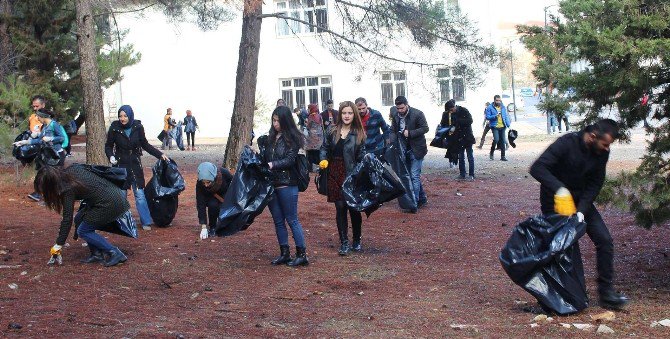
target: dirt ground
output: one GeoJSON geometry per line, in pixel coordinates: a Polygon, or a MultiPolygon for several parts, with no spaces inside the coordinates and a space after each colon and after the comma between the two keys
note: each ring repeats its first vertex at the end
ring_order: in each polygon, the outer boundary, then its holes
{"type": "MultiPolygon", "coordinates": [[[[188,185],[180,197],[180,206],[172,227],[140,231],[139,240],[109,235],[109,239],[129,255],[127,263],[110,268],[78,262],[89,253],[80,241],[68,240],[62,267],[48,267],[49,249],[57,235],[60,216],[24,198],[31,190],[28,171],[17,178],[11,165],[0,168],[0,336],[57,337],[365,337],[472,337],[563,336],[592,337],[599,323],[589,317],[605,311],[596,305],[594,248],[588,238],[581,239],[591,307],[577,315],[562,317],[531,327],[535,315],[524,311],[523,307],[535,304],[535,299],[511,282],[501,267],[497,257],[515,224],[539,211],[539,185],[527,173],[528,166],[553,137],[536,137],[519,140],[519,147],[509,152],[509,162],[489,161],[487,151],[476,150],[477,176],[476,182],[455,182],[456,170],[448,168],[440,150],[432,149],[425,163],[424,183],[430,202],[416,214],[403,214],[392,201],[363,221],[363,252],[339,257],[334,206],[317,194],[313,185],[299,197],[299,217],[304,227],[310,265],[302,268],[274,267],[268,263],[279,253],[274,228],[267,210],[245,231],[231,237],[200,241],[194,195],[195,169],[202,160],[221,162],[223,146],[210,145],[193,152],[168,152],[180,164],[188,185]],[[582,323],[595,325],[589,329],[566,328],[558,323],[582,323]]],[[[614,239],[617,287],[634,301],[606,325],[615,330],[613,336],[669,337],[670,328],[650,324],[670,317],[669,296],[670,266],[667,225],[646,230],[634,225],[631,215],[605,207],[602,211],[614,239]]],[[[628,145],[614,145],[609,172],[633,168],[645,145],[641,136],[628,145]]],[[[75,156],[67,160],[83,162],[83,148],[75,147],[75,156]]],[[[144,157],[145,173],[148,180],[153,159],[144,157]]]]}

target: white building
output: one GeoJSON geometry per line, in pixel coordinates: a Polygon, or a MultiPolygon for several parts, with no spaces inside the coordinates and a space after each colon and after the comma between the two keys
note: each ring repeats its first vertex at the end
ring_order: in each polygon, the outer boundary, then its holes
{"type": "MultiPolygon", "coordinates": [[[[475,89],[467,88],[468,79],[464,79],[451,69],[445,68],[430,72],[419,66],[385,61],[381,66],[351,64],[336,59],[321,45],[316,32],[305,25],[266,17],[262,25],[257,92],[258,98],[268,110],[267,125],[256,127],[262,133],[270,127],[269,114],[278,98],[284,98],[290,107],[318,102],[322,108],[331,97],[336,103],[365,96],[369,105],[387,115],[396,95],[405,95],[411,105],[425,112],[431,131],[439,122],[445,101],[451,98],[470,110],[475,120],[475,130],[481,128],[483,104],[501,92],[500,69],[492,68],[485,74],[484,85],[475,89]]],[[[201,127],[201,137],[222,137],[228,134],[234,97],[235,80],[241,25],[241,18],[221,26],[216,32],[202,32],[191,25],[170,26],[160,14],[151,14],[139,19],[135,14],[122,16],[119,26],[131,28],[128,39],[142,55],[142,63],[124,70],[124,80],[118,88],[110,90],[105,100],[107,109],[130,103],[147,130],[147,135],[157,135],[162,127],[162,118],[167,107],[173,107],[175,118],[183,118],[186,108],[193,111],[201,127]]],[[[264,3],[263,13],[284,12],[307,21],[338,23],[333,2],[326,0],[271,0],[264,3]]],[[[498,42],[497,27],[499,21],[490,9],[497,5],[492,0],[476,0],[462,1],[448,0],[445,6],[458,6],[476,24],[485,43],[498,42]]],[[[115,116],[115,108],[110,113],[115,116]]]]}

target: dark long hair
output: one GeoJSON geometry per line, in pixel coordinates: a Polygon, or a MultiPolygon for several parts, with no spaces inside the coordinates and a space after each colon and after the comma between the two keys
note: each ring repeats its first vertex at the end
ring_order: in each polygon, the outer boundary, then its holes
{"type": "MultiPolygon", "coordinates": [[[[272,117],[276,116],[278,117],[282,135],[290,147],[294,147],[303,148],[305,143],[305,139],[303,134],[298,129],[293,118],[290,108],[283,106],[277,106],[272,113],[272,117]]],[[[276,142],[277,132],[271,122],[271,126],[268,135],[270,145],[272,145],[276,142]]]]}
{"type": "Polygon", "coordinates": [[[76,179],[70,174],[59,167],[51,166],[46,166],[38,171],[34,181],[34,189],[43,196],[46,206],[60,214],[63,208],[63,197],[65,192],[72,190],[76,193],[82,193],[87,189],[85,185],[76,179]]]}
{"type": "MultiPolygon", "coordinates": [[[[339,108],[340,116],[342,111],[346,107],[351,107],[353,111],[354,117],[351,123],[350,132],[355,132],[357,136],[356,144],[361,144],[365,142],[366,137],[366,133],[362,123],[360,115],[357,106],[353,102],[349,101],[345,101],[340,103],[339,108]]],[[[342,126],[344,125],[342,117],[338,118],[336,127],[331,130],[331,134],[334,142],[337,143],[340,137],[341,133],[342,126]]]]}

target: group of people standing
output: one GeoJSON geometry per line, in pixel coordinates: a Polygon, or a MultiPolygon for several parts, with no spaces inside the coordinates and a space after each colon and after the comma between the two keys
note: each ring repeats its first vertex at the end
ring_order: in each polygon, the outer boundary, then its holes
{"type": "MultiPolygon", "coordinates": [[[[186,115],[183,120],[182,127],[183,125],[183,131],[186,135],[187,139],[186,151],[195,151],[195,132],[200,129],[191,110],[186,110],[186,115]]],[[[172,116],[172,108],[168,108],[163,120],[163,127],[164,137],[162,147],[163,150],[171,150],[174,137],[172,131],[178,127],[178,123],[172,116]]]]}

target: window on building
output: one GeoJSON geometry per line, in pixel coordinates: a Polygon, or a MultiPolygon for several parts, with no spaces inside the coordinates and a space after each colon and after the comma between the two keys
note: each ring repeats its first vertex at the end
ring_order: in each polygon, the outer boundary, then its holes
{"type": "Polygon", "coordinates": [[[317,103],[321,108],[321,110],[325,110],[327,100],[332,99],[332,88],[330,76],[312,76],[308,77],[304,77],[285,79],[280,79],[281,95],[287,106],[292,109],[296,107],[306,108],[309,103],[317,103]]]}
{"type": "Polygon", "coordinates": [[[440,93],[440,101],[443,102],[453,99],[457,101],[461,101],[465,100],[465,85],[462,70],[455,68],[442,68],[437,70],[437,75],[440,93]]]}
{"type": "Polygon", "coordinates": [[[380,72],[381,80],[382,106],[390,106],[394,105],[394,101],[396,97],[401,95],[404,96],[406,95],[406,75],[405,71],[392,71],[388,72],[380,72]]]}
{"type": "Polygon", "coordinates": [[[277,19],[277,34],[280,36],[285,36],[293,34],[318,33],[322,32],[328,25],[328,21],[327,4],[326,0],[287,0],[285,1],[276,1],[276,12],[284,15],[290,17],[310,23],[311,25],[304,24],[293,20],[281,19],[277,19]]]}

